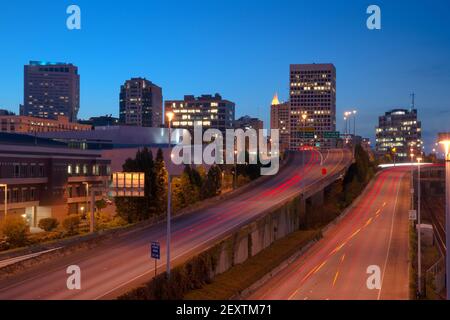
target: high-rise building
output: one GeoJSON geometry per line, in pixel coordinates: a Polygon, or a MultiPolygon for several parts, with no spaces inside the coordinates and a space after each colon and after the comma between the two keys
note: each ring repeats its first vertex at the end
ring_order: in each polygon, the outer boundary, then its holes
{"type": "Polygon", "coordinates": [[[290,149],[297,149],[303,145],[315,145],[324,148],[329,148],[334,147],[335,143],[334,139],[328,139],[326,133],[336,131],[336,70],[334,64],[294,64],[290,66],[290,149]]]}
{"type": "Polygon", "coordinates": [[[193,134],[194,125],[202,125],[204,131],[211,128],[220,130],[225,138],[226,129],[234,129],[235,113],[235,103],[224,99],[218,94],[213,95],[203,95],[197,98],[192,95],[186,95],[183,100],[171,100],[165,102],[165,113],[173,112],[174,116],[172,124],[174,128],[179,128],[188,129],[193,134]]]}
{"type": "Polygon", "coordinates": [[[397,162],[406,162],[410,160],[410,156],[412,152],[415,156],[422,154],[422,146],[423,148],[421,123],[418,119],[416,109],[394,109],[379,117],[379,124],[376,130],[376,152],[377,156],[381,157],[386,155],[395,156],[397,162]]]}
{"type": "Polygon", "coordinates": [[[154,84],[150,81],[144,78],[133,78],[128,80],[121,86],[120,97],[120,124],[124,125],[146,127],[161,127],[162,123],[162,88],[154,84]]]}
{"type": "Polygon", "coordinates": [[[290,134],[290,106],[289,102],[280,103],[279,99],[276,93],[272,101],[271,108],[270,129],[279,129],[280,149],[285,150],[289,148],[290,134]]]}
{"type": "Polygon", "coordinates": [[[62,63],[55,63],[31,61],[29,65],[25,65],[24,70],[24,104],[21,108],[21,115],[45,118],[55,119],[59,116],[64,116],[68,117],[70,121],[76,122],[80,104],[80,77],[78,73],[78,68],[72,64],[62,63]]]}

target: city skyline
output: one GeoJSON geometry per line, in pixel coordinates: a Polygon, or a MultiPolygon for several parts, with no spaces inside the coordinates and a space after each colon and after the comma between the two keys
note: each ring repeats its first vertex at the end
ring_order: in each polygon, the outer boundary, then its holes
{"type": "Polygon", "coordinates": [[[316,4],[303,5],[287,1],[279,4],[267,3],[255,6],[253,2],[226,4],[222,2],[210,3],[203,2],[184,4],[141,4],[140,13],[132,13],[132,6],[119,9],[111,7],[104,13],[102,3],[93,4],[86,1],[79,1],[83,22],[81,31],[70,31],[65,28],[65,10],[68,4],[29,4],[24,8],[10,3],[5,4],[0,25],[1,30],[15,29],[15,40],[6,32],[2,32],[11,49],[0,53],[1,61],[9,61],[2,68],[0,83],[4,89],[0,98],[0,107],[18,112],[23,100],[22,67],[31,60],[64,61],[78,66],[81,77],[81,104],[79,119],[106,114],[119,115],[119,86],[130,77],[146,77],[163,88],[164,99],[169,100],[188,94],[198,95],[218,92],[236,102],[236,117],[248,114],[263,119],[266,127],[269,123],[270,102],[276,91],[284,102],[289,96],[287,77],[290,64],[331,62],[337,66],[337,130],[343,130],[343,112],[350,108],[358,110],[358,133],[373,139],[379,114],[395,108],[410,108],[410,93],[416,92],[416,106],[423,123],[425,144],[429,153],[437,132],[446,130],[446,124],[442,116],[448,109],[449,94],[445,89],[450,82],[448,72],[450,65],[445,58],[450,52],[449,41],[450,33],[445,26],[445,11],[450,5],[444,1],[436,2],[432,8],[416,1],[391,3],[383,1],[379,4],[383,11],[383,23],[381,31],[370,31],[365,27],[366,3],[358,0],[356,5],[329,3],[319,11],[316,4]],[[134,31],[123,44],[129,44],[146,34],[134,28],[144,26],[146,20],[153,29],[151,41],[138,50],[121,50],[118,39],[134,31]],[[222,24],[204,13],[219,9],[224,22],[233,20],[233,24],[222,24]],[[45,19],[35,27],[31,28],[36,11],[45,19]],[[265,24],[271,16],[280,17],[276,26],[265,24]],[[307,32],[302,27],[314,25],[314,20],[322,22],[307,32]],[[30,35],[27,44],[16,40],[26,34],[30,35]],[[190,18],[187,26],[180,17],[187,12],[190,18]],[[421,19],[420,28],[412,21],[406,17],[421,19]],[[10,17],[16,17],[19,10],[22,18],[15,22],[10,17]],[[169,14],[174,23],[163,22],[169,14]],[[308,17],[310,12],[315,12],[315,18],[308,17]],[[44,33],[48,40],[39,39],[44,33]],[[151,50],[156,42],[158,50],[151,50]],[[106,53],[114,49],[114,56],[106,53]],[[197,22],[197,17],[203,17],[202,22],[197,22]],[[328,30],[333,30],[332,38],[328,30]]]}

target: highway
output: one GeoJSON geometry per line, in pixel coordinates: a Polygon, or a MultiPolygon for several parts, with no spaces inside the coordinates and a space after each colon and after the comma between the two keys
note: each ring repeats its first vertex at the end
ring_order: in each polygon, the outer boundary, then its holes
{"type": "MultiPolygon", "coordinates": [[[[163,223],[104,243],[89,251],[81,251],[66,257],[55,259],[50,262],[25,271],[17,275],[0,282],[0,299],[34,299],[57,300],[66,299],[85,300],[112,299],[149,280],[154,276],[154,262],[150,258],[150,241],[161,241],[161,254],[162,260],[158,271],[164,271],[166,225],[163,223]],[[81,269],[81,290],[68,290],[66,284],[67,279],[66,268],[71,265],[78,265],[81,269]]],[[[258,185],[234,197],[188,215],[181,216],[173,220],[172,229],[172,256],[175,264],[196,254],[212,245],[238,227],[247,223],[271,207],[281,203],[299,192],[301,187],[308,186],[341,170],[351,162],[351,153],[343,150],[332,150],[320,155],[317,151],[299,152],[293,155],[293,159],[275,176],[265,180],[258,185]],[[327,168],[328,175],[324,177],[321,168],[327,168]]]]}
{"type": "Polygon", "coordinates": [[[248,299],[318,300],[409,300],[409,237],[410,171],[409,167],[397,167],[382,171],[368,187],[359,199],[341,220],[324,234],[324,238],[319,241],[304,254],[251,295],[248,299]],[[366,273],[371,265],[379,267],[381,288],[368,288],[367,281],[371,274],[366,273]]]}

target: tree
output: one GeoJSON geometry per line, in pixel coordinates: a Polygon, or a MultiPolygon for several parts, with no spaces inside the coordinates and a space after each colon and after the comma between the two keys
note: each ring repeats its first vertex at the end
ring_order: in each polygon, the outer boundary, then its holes
{"type": "Polygon", "coordinates": [[[154,201],[156,214],[160,215],[165,213],[167,209],[167,196],[168,192],[167,188],[168,182],[168,172],[165,165],[163,153],[161,149],[158,149],[157,156],[155,162],[154,168],[155,180],[155,185],[152,194],[154,201]]]}
{"type": "Polygon", "coordinates": [[[222,173],[221,169],[217,166],[213,165],[209,170],[206,178],[203,184],[201,193],[203,198],[204,199],[216,196],[216,195],[220,194],[222,183],[222,173]]]}
{"type": "Polygon", "coordinates": [[[6,216],[0,225],[0,232],[5,236],[7,241],[10,245],[14,247],[18,247],[26,245],[27,239],[27,235],[29,228],[27,224],[23,218],[19,216],[6,216]]]}
{"type": "Polygon", "coordinates": [[[78,234],[81,221],[80,222],[80,217],[76,215],[72,215],[74,216],[70,216],[64,219],[62,225],[63,227],[69,235],[73,235],[78,234]]]}

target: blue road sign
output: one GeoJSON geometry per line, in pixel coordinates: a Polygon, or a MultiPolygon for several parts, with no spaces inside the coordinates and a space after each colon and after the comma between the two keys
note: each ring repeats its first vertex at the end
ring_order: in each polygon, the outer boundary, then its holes
{"type": "Polygon", "coordinates": [[[152,242],[151,245],[151,258],[158,260],[160,260],[160,243],[158,242],[152,242]]]}

